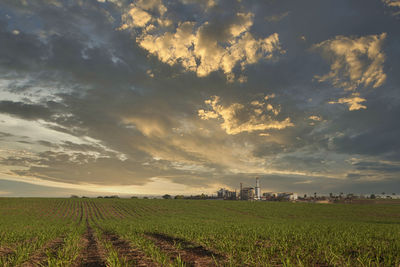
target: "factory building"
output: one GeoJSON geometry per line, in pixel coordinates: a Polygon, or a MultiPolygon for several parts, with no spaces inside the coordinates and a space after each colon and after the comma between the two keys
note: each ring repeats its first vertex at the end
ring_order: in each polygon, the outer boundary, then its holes
{"type": "Polygon", "coordinates": [[[243,189],[242,187],[241,194],[241,200],[254,200],[255,198],[255,189],[252,187],[244,187],[243,189]]]}
{"type": "Polygon", "coordinates": [[[257,176],[256,180],[256,184],[255,188],[253,187],[243,187],[243,185],[244,184],[240,183],[240,199],[243,200],[260,200],[261,198],[261,191],[260,186],[259,179],[257,176]]]}
{"type": "Polygon", "coordinates": [[[222,199],[229,200],[236,200],[236,191],[231,191],[224,188],[221,188],[221,189],[217,191],[217,197],[222,199]]]}

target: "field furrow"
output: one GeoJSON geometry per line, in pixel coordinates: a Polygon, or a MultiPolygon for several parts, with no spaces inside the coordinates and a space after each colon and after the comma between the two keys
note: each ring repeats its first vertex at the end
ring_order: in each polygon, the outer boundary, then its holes
{"type": "Polygon", "coordinates": [[[164,234],[156,233],[147,233],[146,237],[150,239],[163,251],[169,254],[174,258],[178,257],[188,266],[194,266],[198,267],[203,266],[218,266],[222,264],[226,264],[227,262],[224,256],[215,252],[209,250],[200,245],[195,244],[186,240],[169,236],[164,234]]]}
{"type": "Polygon", "coordinates": [[[14,199],[0,198],[0,266],[176,266],[392,266],[400,266],[400,206],[396,204],[376,204],[372,205],[344,204],[321,205],[309,203],[284,203],[229,201],[173,200],[147,199],[84,198],[76,199],[14,199]]]}
{"type": "Polygon", "coordinates": [[[133,248],[130,243],[130,242],[121,238],[117,235],[113,233],[107,232],[103,232],[103,239],[111,244],[113,248],[118,254],[118,256],[121,262],[125,262],[129,266],[148,266],[153,267],[161,265],[155,262],[147,256],[144,252],[137,248],[133,248]]]}
{"type": "Polygon", "coordinates": [[[77,258],[76,263],[75,261],[75,266],[84,267],[99,267],[106,266],[105,252],[103,248],[97,239],[94,234],[94,230],[92,228],[89,224],[88,217],[86,221],[87,226],[85,234],[81,237],[81,252],[77,258]]]}

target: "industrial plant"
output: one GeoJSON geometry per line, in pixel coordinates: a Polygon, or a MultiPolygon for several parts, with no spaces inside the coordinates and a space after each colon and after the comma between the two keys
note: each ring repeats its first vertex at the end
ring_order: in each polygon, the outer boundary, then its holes
{"type": "Polygon", "coordinates": [[[240,190],[238,195],[236,191],[231,191],[227,189],[223,188],[217,191],[217,199],[232,200],[272,200],[297,200],[298,198],[297,193],[287,192],[267,192],[261,193],[260,180],[257,176],[255,183],[255,187],[247,186],[243,188],[243,183],[240,183],[240,190]]]}

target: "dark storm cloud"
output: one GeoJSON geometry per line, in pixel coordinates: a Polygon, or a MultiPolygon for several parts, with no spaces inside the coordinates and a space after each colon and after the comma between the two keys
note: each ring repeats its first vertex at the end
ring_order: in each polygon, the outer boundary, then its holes
{"type": "Polygon", "coordinates": [[[371,100],[368,109],[362,112],[354,112],[346,115],[342,115],[333,122],[332,127],[335,127],[336,131],[342,131],[346,134],[334,138],[333,143],[336,150],[346,153],[368,155],[385,155],[389,157],[394,157],[399,158],[400,141],[398,137],[400,133],[400,127],[398,123],[398,115],[400,111],[400,105],[392,106],[381,100],[371,100]]]}
{"type": "Polygon", "coordinates": [[[20,102],[4,101],[0,101],[0,112],[5,113],[6,113],[30,120],[42,119],[46,119],[48,120],[51,115],[50,110],[44,106],[40,105],[35,105],[27,104],[20,102]]]}
{"type": "Polygon", "coordinates": [[[371,170],[375,171],[392,173],[393,172],[400,172],[400,167],[398,164],[394,164],[396,165],[380,162],[359,162],[354,164],[357,170],[371,170]]]}
{"type": "MultiPolygon", "coordinates": [[[[227,82],[226,74],[219,68],[202,78],[184,68],[178,59],[175,64],[169,64],[139,45],[136,39],[146,32],[144,28],[117,30],[123,23],[122,17],[132,6],[130,1],[44,1],[1,1],[0,6],[0,68],[1,90],[13,96],[0,101],[0,113],[35,122],[42,120],[49,123],[44,127],[83,141],[62,140],[55,142],[39,138],[24,140],[35,149],[35,157],[2,156],[2,165],[28,167],[23,170],[13,168],[15,174],[71,183],[120,184],[145,184],[151,177],[165,177],[169,180],[195,187],[215,184],[236,187],[240,181],[252,182],[255,176],[261,176],[266,187],[279,191],[354,191],[357,187],[367,191],[374,187],[385,188],[396,183],[396,178],[389,175],[397,172],[400,130],[397,117],[400,111],[399,80],[397,75],[400,65],[395,59],[399,54],[400,32],[397,19],[387,13],[387,7],[380,1],[239,1],[216,1],[215,6],[206,1],[160,1],[168,9],[164,18],[173,22],[162,31],[175,33],[177,26],[186,21],[196,22],[193,31],[203,43],[216,43],[226,49],[232,25],[245,25],[245,20],[237,13],[252,14],[252,25],[247,29],[257,41],[277,32],[283,52],[271,60],[263,58],[242,68],[238,60],[232,70],[236,77],[247,76],[247,82],[227,82]],[[366,109],[351,111],[343,104],[327,104],[331,101],[348,96],[348,92],[328,82],[318,82],[314,76],[328,74],[332,66],[312,46],[340,35],[355,38],[388,33],[382,48],[385,55],[384,70],[387,78],[383,86],[374,89],[370,87],[359,88],[360,96],[366,99],[366,109]],[[247,112],[252,101],[260,101],[272,93],[276,95],[267,102],[279,109],[278,122],[289,117],[294,127],[266,131],[264,136],[259,136],[259,132],[243,132],[230,136],[221,127],[222,119],[200,120],[197,111],[206,107],[204,101],[215,95],[220,97],[222,106],[243,105],[247,112]],[[364,178],[376,178],[377,173],[386,173],[383,181],[367,182],[364,178]],[[302,173],[273,175],[264,173],[275,172],[302,173]],[[357,157],[358,163],[349,163],[353,157],[357,157]],[[312,120],[311,116],[317,116],[321,120],[312,120]],[[391,163],[378,163],[389,159],[391,163]]],[[[238,113],[232,118],[239,119],[241,126],[251,119],[247,113],[238,113]]],[[[156,21],[158,11],[150,13],[156,21]]],[[[12,136],[2,136],[2,141],[9,140],[12,136]]]]}

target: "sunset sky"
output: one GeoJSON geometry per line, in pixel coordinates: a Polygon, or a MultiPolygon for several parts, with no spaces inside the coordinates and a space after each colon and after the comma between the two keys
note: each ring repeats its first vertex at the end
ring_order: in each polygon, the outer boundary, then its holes
{"type": "Polygon", "coordinates": [[[72,194],[87,195],[184,194],[213,193],[221,187],[238,189],[240,183],[253,186],[258,176],[263,191],[294,192],[400,193],[400,0],[291,0],[242,1],[194,0],[0,0],[0,196],[68,196],[72,194]]]}

